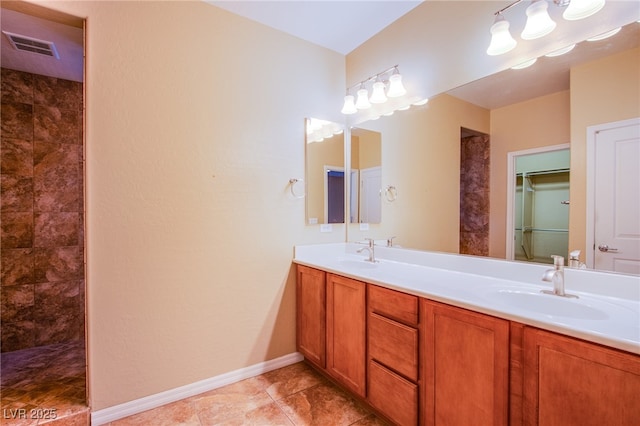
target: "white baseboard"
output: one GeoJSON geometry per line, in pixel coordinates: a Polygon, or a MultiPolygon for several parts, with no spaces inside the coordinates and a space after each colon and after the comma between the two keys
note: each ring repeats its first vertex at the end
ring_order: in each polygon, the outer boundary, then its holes
{"type": "Polygon", "coordinates": [[[91,424],[95,426],[104,424],[135,414],[186,398],[246,379],[301,361],[303,357],[300,353],[296,352],[278,358],[233,371],[187,385],[100,410],[91,413],[91,424]]]}

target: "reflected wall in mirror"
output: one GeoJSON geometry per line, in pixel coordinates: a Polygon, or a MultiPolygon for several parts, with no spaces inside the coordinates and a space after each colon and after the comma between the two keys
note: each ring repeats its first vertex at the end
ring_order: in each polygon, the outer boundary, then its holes
{"type": "Polygon", "coordinates": [[[348,239],[355,242],[365,236],[383,239],[395,235],[399,245],[409,248],[459,253],[460,227],[460,174],[466,172],[460,168],[460,132],[462,127],[490,136],[489,229],[489,257],[510,258],[507,248],[507,211],[508,153],[570,143],[570,170],[571,168],[568,251],[581,250],[584,263],[586,250],[586,180],[586,143],[587,127],[640,116],[638,77],[640,73],[640,24],[634,22],[626,26],[615,37],[597,42],[581,43],[571,52],[579,57],[575,60],[570,57],[540,58],[534,66],[526,70],[508,70],[432,98],[427,105],[357,126],[382,132],[385,140],[382,150],[385,182],[392,182],[400,190],[398,200],[390,205],[383,203],[384,222],[365,235],[353,226],[348,227],[348,239]],[[558,70],[559,76],[545,71],[545,64],[561,60],[565,66],[558,70]],[[512,77],[523,72],[526,80],[513,83],[512,77]],[[494,98],[494,94],[508,95],[509,101],[494,98]],[[534,90],[531,86],[534,81],[543,85],[534,90]],[[526,86],[527,95],[517,94],[526,86]]]}
{"type": "Polygon", "coordinates": [[[512,198],[507,210],[513,224],[512,229],[507,234],[507,245],[508,259],[542,263],[553,263],[552,255],[564,255],[569,252],[568,246],[569,216],[570,152],[567,146],[512,153],[508,156],[510,164],[509,172],[510,178],[509,192],[512,198]]]}
{"type": "Polygon", "coordinates": [[[350,191],[350,223],[366,223],[377,224],[381,222],[382,159],[382,136],[380,132],[357,128],[352,128],[350,142],[350,168],[351,172],[350,191]]]}
{"type": "Polygon", "coordinates": [[[306,199],[306,219],[308,224],[344,223],[345,207],[344,203],[345,195],[345,183],[344,176],[345,172],[344,153],[344,134],[342,125],[309,117],[306,121],[306,136],[305,141],[307,194],[306,199]]]}

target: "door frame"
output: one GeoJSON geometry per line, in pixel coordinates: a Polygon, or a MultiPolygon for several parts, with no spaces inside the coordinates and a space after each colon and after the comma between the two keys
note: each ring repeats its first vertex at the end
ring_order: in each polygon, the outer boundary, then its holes
{"type": "Polygon", "coordinates": [[[570,143],[560,144],[509,152],[507,154],[507,197],[506,228],[506,260],[515,260],[514,243],[515,245],[515,230],[514,223],[516,179],[516,161],[518,157],[528,155],[570,149],[570,143]]]}
{"type": "Polygon", "coordinates": [[[595,184],[596,180],[595,171],[595,167],[596,135],[601,131],[640,124],[640,117],[588,126],[586,130],[586,153],[587,157],[586,162],[586,216],[585,249],[586,253],[585,262],[588,268],[594,268],[595,264],[595,211],[596,207],[595,192],[595,184]]]}

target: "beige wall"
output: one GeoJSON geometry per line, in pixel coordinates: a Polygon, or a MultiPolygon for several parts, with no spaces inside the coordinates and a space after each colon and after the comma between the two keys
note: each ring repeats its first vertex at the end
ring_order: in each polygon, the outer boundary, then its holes
{"type": "Polygon", "coordinates": [[[563,91],[497,109],[491,110],[490,187],[490,234],[489,257],[506,258],[506,221],[507,199],[507,154],[511,152],[569,143],[570,139],[569,91],[563,91]]]}
{"type": "Polygon", "coordinates": [[[570,225],[569,250],[581,249],[586,254],[586,156],[586,131],[588,126],[640,117],[640,49],[636,48],[576,67],[571,70],[571,152],[570,225]]]}
{"type": "Polygon", "coordinates": [[[311,116],[339,122],[339,102],[344,92],[344,57],[198,1],[169,2],[43,1],[42,5],[87,19],[86,104],[87,195],[86,204],[88,338],[90,399],[95,411],[295,352],[295,280],[291,269],[292,247],[300,243],[343,241],[345,228],[335,227],[334,233],[320,234],[317,227],[305,227],[303,199],[294,199],[289,192],[288,179],[304,176],[304,118],[311,116]]]}

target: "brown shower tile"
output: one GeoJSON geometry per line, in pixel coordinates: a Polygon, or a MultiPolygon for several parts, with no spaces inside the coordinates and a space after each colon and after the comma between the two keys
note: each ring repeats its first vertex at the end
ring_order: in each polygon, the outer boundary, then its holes
{"type": "Polygon", "coordinates": [[[277,401],[279,406],[292,421],[297,425],[331,425],[336,426],[349,425],[370,415],[369,411],[344,392],[329,384],[321,384],[277,401]]]}
{"type": "Polygon", "coordinates": [[[466,193],[461,195],[460,228],[461,232],[488,232],[489,218],[488,194],[480,192],[481,193],[466,193]]]}
{"type": "Polygon", "coordinates": [[[29,140],[33,139],[33,110],[32,105],[17,103],[2,103],[0,108],[0,132],[3,139],[6,138],[29,140]]]}
{"type": "Polygon", "coordinates": [[[489,238],[488,233],[484,232],[461,232],[460,245],[460,254],[466,254],[482,256],[488,256],[489,252],[488,244],[489,238]]]}
{"type": "Polygon", "coordinates": [[[33,176],[33,142],[29,140],[19,139],[7,137],[4,132],[0,141],[0,169],[3,175],[23,176],[28,177],[33,176]]]}
{"type": "Polygon", "coordinates": [[[0,205],[1,211],[10,212],[29,212],[33,211],[33,178],[2,174],[0,177],[0,182],[1,200],[0,205]]]}
{"type": "Polygon", "coordinates": [[[38,419],[28,416],[32,409],[37,409],[37,406],[20,401],[5,402],[3,397],[2,404],[2,411],[3,411],[1,424],[4,426],[30,426],[38,424],[38,419]]]}
{"type": "Polygon", "coordinates": [[[32,347],[34,346],[35,338],[35,325],[33,321],[19,321],[21,322],[9,323],[2,323],[1,344],[1,348],[2,352],[10,352],[32,347]]]}
{"type": "Polygon", "coordinates": [[[295,426],[278,406],[277,403],[274,402],[260,407],[253,410],[249,411],[238,417],[219,423],[222,426],[263,426],[267,425],[290,426],[295,426]]]}
{"type": "Polygon", "coordinates": [[[205,424],[216,424],[242,415],[247,412],[274,402],[264,390],[265,383],[260,376],[252,378],[248,379],[217,389],[193,397],[189,399],[194,405],[200,419],[205,424]]]}
{"type": "Polygon", "coordinates": [[[90,411],[88,407],[79,407],[78,410],[80,411],[68,416],[57,415],[59,416],[55,419],[51,420],[44,420],[39,422],[40,425],[45,424],[49,426],[90,426],[90,411]]]}
{"type": "Polygon", "coordinates": [[[8,286],[31,283],[34,283],[34,254],[33,249],[28,248],[24,249],[5,249],[3,248],[1,252],[0,277],[0,282],[2,286],[8,286]]]}
{"type": "Polygon", "coordinates": [[[36,327],[36,345],[41,346],[73,340],[80,340],[79,330],[75,325],[82,321],[84,316],[84,308],[81,303],[80,282],[76,281],[35,284],[35,297],[34,316],[36,327]]]}
{"type": "Polygon", "coordinates": [[[34,104],[39,105],[45,105],[58,107],[64,109],[79,111],[82,106],[82,83],[73,81],[39,75],[34,75],[34,104]]]}
{"type": "Polygon", "coordinates": [[[110,423],[111,426],[145,426],[149,425],[160,426],[188,425],[198,426],[201,424],[198,418],[196,411],[191,403],[187,400],[183,400],[172,403],[147,411],[118,420],[110,423]]]}
{"type": "Polygon", "coordinates": [[[16,102],[28,104],[33,104],[33,75],[25,72],[3,68],[2,67],[0,76],[1,96],[2,102],[16,102]]]}
{"type": "Polygon", "coordinates": [[[33,148],[33,165],[34,189],[36,193],[49,192],[64,192],[73,191],[78,192],[80,188],[79,183],[82,177],[80,170],[81,146],[75,145],[56,143],[51,143],[36,141],[33,148]]]}
{"type": "Polygon", "coordinates": [[[82,279],[84,273],[83,266],[83,254],[82,249],[78,246],[62,246],[64,247],[42,248],[38,248],[34,250],[35,254],[34,259],[34,278],[35,282],[52,282],[76,280],[82,279]]]}
{"type": "Polygon", "coordinates": [[[51,142],[69,144],[79,144],[82,142],[81,137],[81,128],[82,124],[77,110],[63,109],[57,107],[37,105],[34,108],[34,140],[42,142],[51,142]]]}
{"type": "Polygon", "coordinates": [[[274,400],[277,400],[286,397],[303,390],[325,382],[325,379],[323,378],[310,367],[302,362],[301,362],[263,374],[262,377],[268,384],[266,391],[274,400]]]}
{"type": "Polygon", "coordinates": [[[46,212],[42,213],[35,213],[34,224],[34,247],[43,248],[61,246],[70,246],[77,245],[78,239],[78,233],[79,213],[75,212],[46,212]]]}
{"type": "Polygon", "coordinates": [[[1,225],[0,244],[2,249],[21,248],[29,248],[33,247],[34,235],[34,220],[33,213],[29,212],[1,212],[1,225]]]}
{"type": "Polygon", "coordinates": [[[35,301],[34,285],[29,284],[27,285],[5,286],[0,287],[1,301],[0,305],[2,309],[0,313],[0,318],[3,323],[33,320],[33,313],[35,301]]]}

